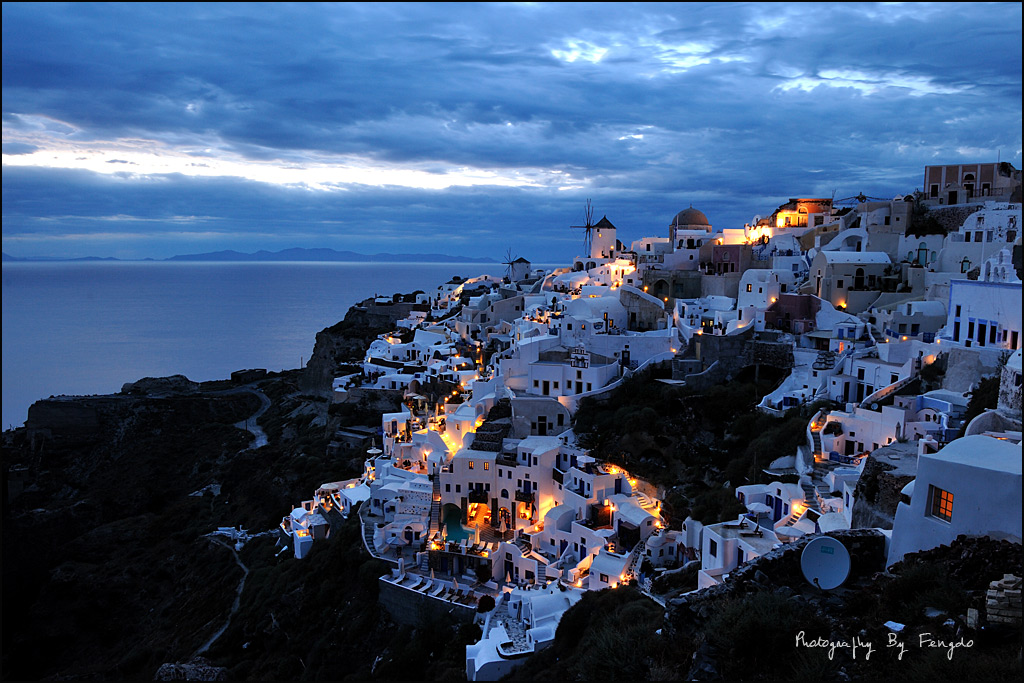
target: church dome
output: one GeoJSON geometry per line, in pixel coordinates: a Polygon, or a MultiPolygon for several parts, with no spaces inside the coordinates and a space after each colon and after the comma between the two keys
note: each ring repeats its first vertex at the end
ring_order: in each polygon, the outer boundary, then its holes
{"type": "Polygon", "coordinates": [[[710,223],[705,214],[691,206],[681,211],[675,216],[670,224],[670,227],[697,226],[705,226],[710,227],[710,223]]]}

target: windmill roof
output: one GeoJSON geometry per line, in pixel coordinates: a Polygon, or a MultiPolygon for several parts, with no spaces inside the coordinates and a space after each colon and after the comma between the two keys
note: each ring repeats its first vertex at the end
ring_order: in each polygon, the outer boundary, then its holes
{"type": "Polygon", "coordinates": [[[596,224],[593,227],[605,229],[616,229],[616,227],[608,220],[606,216],[603,216],[601,220],[596,224]]]}
{"type": "Polygon", "coordinates": [[[525,263],[529,264],[531,262],[521,256],[513,261],[513,263],[525,263]]]}

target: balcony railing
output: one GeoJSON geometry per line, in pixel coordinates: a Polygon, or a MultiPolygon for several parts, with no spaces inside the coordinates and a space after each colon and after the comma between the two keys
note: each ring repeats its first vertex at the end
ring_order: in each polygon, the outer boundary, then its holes
{"type": "Polygon", "coordinates": [[[528,491],[516,490],[515,493],[514,498],[517,502],[521,502],[530,504],[534,503],[535,499],[535,495],[532,491],[528,491]]]}

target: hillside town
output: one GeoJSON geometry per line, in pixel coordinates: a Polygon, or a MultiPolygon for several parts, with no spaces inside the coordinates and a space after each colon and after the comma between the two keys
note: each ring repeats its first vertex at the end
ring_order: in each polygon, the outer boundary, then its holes
{"type": "Polygon", "coordinates": [[[369,447],[363,473],[357,479],[324,483],[281,520],[280,537],[301,560],[345,518],[359,516],[366,551],[394,567],[380,579],[381,601],[393,613],[480,612],[482,638],[466,650],[468,680],[497,680],[553,640],[560,617],[587,592],[634,584],[650,595],[655,576],[687,564],[698,567],[698,590],[721,584],[743,564],[805,537],[846,529],[877,528],[884,534],[889,565],[912,553],[949,544],[962,535],[1021,541],[1022,321],[1021,172],[1005,162],[926,166],[920,190],[888,197],[794,198],[741,226],[721,226],[695,206],[684,207],[652,236],[625,242],[608,216],[577,228],[585,250],[566,267],[541,269],[509,252],[505,277],[455,278],[408,301],[384,296],[366,304],[390,315],[395,328],[371,343],[360,368],[334,380],[334,401],[342,403],[377,392],[400,396],[402,409],[339,435],[369,447]],[[775,368],[784,379],[758,403],[760,413],[781,419],[791,410],[816,405],[797,452],[777,452],[756,483],[732,487],[745,513],[709,524],[663,513],[664,489],[589,453],[574,433],[574,417],[583,401],[604,401],[631,378],[658,370],[656,381],[692,389],[725,384],[751,366],[775,368]],[[897,484],[894,515],[873,509],[858,484],[880,466],[897,484]],[[969,403],[984,381],[999,394],[995,407],[970,415],[969,403]]]}

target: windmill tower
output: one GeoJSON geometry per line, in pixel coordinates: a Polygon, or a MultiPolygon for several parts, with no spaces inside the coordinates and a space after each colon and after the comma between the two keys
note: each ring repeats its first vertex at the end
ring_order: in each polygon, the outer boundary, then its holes
{"type": "Polygon", "coordinates": [[[587,198],[585,210],[585,225],[577,225],[569,226],[573,229],[580,229],[584,230],[584,256],[589,257],[591,256],[592,239],[595,228],[593,221],[594,212],[591,200],[587,198]]]}
{"type": "Polygon", "coordinates": [[[506,258],[502,263],[506,265],[505,278],[506,282],[515,282],[515,276],[514,267],[518,259],[512,255],[511,247],[506,250],[506,258]]]}

